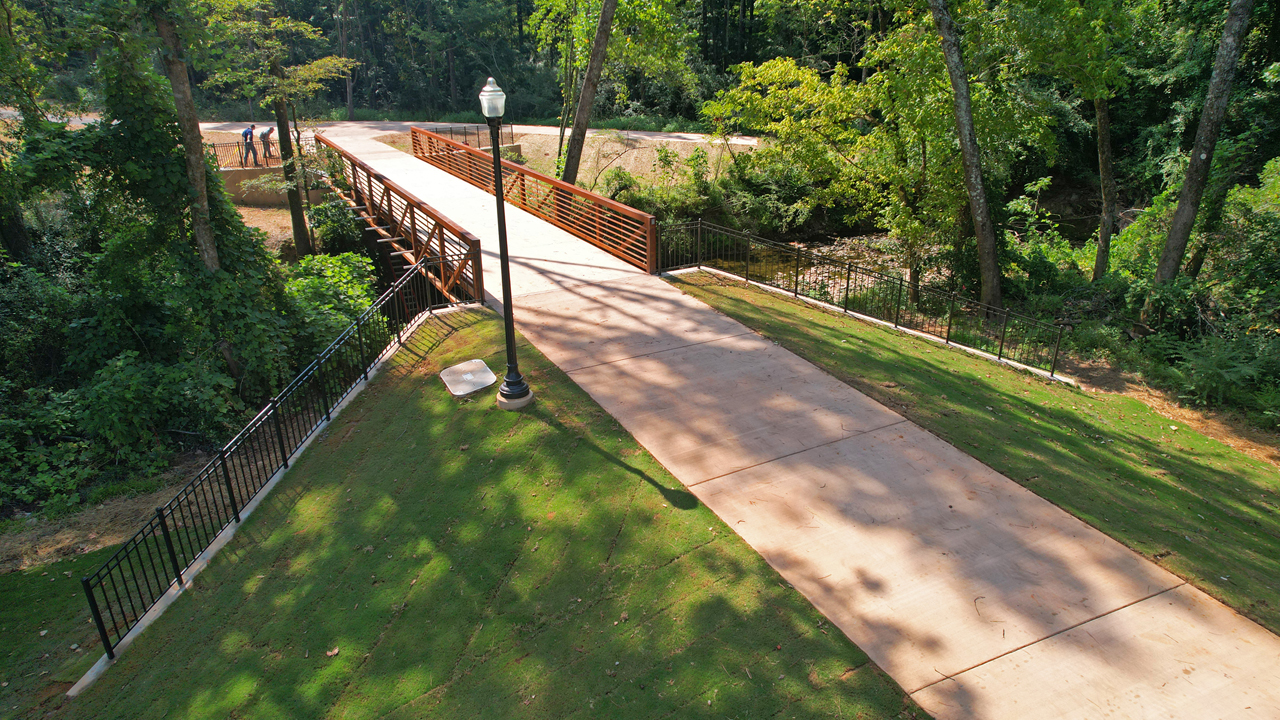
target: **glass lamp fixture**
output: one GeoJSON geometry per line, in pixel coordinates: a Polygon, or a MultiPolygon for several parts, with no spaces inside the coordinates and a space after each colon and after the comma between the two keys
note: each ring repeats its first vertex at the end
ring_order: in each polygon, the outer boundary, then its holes
{"type": "Polygon", "coordinates": [[[485,117],[490,119],[503,117],[505,107],[505,94],[492,77],[489,77],[486,84],[480,93],[479,97],[482,109],[482,113],[485,117]]]}

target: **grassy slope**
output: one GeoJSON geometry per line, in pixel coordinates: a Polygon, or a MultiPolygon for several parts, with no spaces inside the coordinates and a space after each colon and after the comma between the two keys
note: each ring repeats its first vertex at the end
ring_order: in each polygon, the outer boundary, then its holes
{"type": "Polygon", "coordinates": [[[536,404],[517,414],[495,409],[490,388],[469,399],[451,398],[435,374],[445,366],[478,356],[501,368],[502,325],[491,313],[444,315],[459,331],[433,327],[416,334],[414,352],[402,352],[305,455],[186,597],[169,610],[92,689],[65,707],[74,717],[111,718],[345,718],[694,717],[923,717],[902,691],[674,479],[582,391],[529,345],[522,346],[522,367],[539,394],[536,404]]]}
{"type": "Polygon", "coordinates": [[[927,341],[706,273],[679,275],[676,286],[776,341],[992,467],[1215,596],[1275,632],[1280,632],[1280,474],[1274,466],[1259,462],[1161,416],[1137,400],[1118,395],[1091,394],[927,341]]]}
{"type": "Polygon", "coordinates": [[[92,624],[80,579],[98,567],[114,551],[113,547],[57,561],[31,569],[0,575],[0,684],[0,718],[29,717],[33,707],[64,692],[102,653],[96,629],[92,624]],[[81,647],[79,652],[72,649],[73,644],[81,647]]]}

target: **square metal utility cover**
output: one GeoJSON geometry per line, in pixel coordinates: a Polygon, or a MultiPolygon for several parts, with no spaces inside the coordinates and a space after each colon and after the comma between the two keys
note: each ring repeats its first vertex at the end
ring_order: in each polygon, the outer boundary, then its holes
{"type": "Polygon", "coordinates": [[[440,377],[454,396],[461,396],[466,395],[494,384],[497,379],[495,375],[481,359],[475,359],[447,368],[440,373],[440,377]]]}

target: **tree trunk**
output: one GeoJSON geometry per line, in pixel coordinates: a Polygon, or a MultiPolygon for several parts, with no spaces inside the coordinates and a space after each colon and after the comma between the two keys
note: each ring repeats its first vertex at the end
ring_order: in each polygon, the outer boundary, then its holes
{"type": "Polygon", "coordinates": [[[1201,240],[1188,263],[1187,268],[1185,272],[1187,276],[1193,279],[1197,279],[1207,258],[1208,253],[1212,248],[1215,238],[1209,235],[1205,235],[1201,240]]]}
{"type": "Polygon", "coordinates": [[[970,94],[958,34],[944,0],[928,0],[941,39],[943,52],[954,95],[954,112],[962,155],[966,188],[968,192],[978,248],[980,269],[982,278],[981,302],[994,307],[1000,307],[1002,303],[1001,288],[1001,275],[998,262],[996,239],[984,188],[979,149],[974,128],[970,94]]]}
{"type": "MultiPolygon", "coordinates": [[[[342,0],[340,7],[341,18],[338,25],[341,58],[348,58],[347,25],[347,17],[346,0],[342,0]]],[[[353,70],[348,70],[345,77],[346,104],[348,121],[354,121],[353,85],[354,81],[353,70]]]]}
{"type": "Polygon", "coordinates": [[[1114,232],[1117,209],[1116,189],[1113,169],[1108,99],[1099,98],[1094,100],[1097,123],[1097,143],[1102,201],[1102,211],[1100,220],[1099,237],[1092,280],[1097,281],[1109,271],[1109,258],[1111,238],[1114,232]]]}
{"type": "Polygon", "coordinates": [[[0,206],[0,242],[9,261],[24,262],[30,253],[30,236],[24,221],[21,207],[19,203],[11,199],[5,199],[0,206]]]}
{"type": "Polygon", "coordinates": [[[575,183],[596,92],[607,50],[617,0],[604,0],[591,53],[578,100],[561,179],[565,182],[571,184],[575,183]]]}
{"type": "Polygon", "coordinates": [[[151,13],[164,47],[162,58],[172,90],[178,122],[181,133],[188,179],[195,192],[195,198],[191,208],[193,232],[199,256],[206,269],[213,273],[221,268],[211,225],[204,150],[198,119],[191,92],[186,64],[182,57],[181,47],[175,25],[163,6],[155,6],[151,13]]]}
{"type": "Polygon", "coordinates": [[[564,153],[565,134],[570,108],[574,106],[574,91],[577,86],[575,72],[575,45],[571,26],[566,30],[565,63],[564,101],[560,119],[557,164],[564,153]]]}
{"type": "MultiPolygon", "coordinates": [[[[288,186],[287,195],[290,210],[295,248],[299,257],[313,253],[299,190],[299,180],[294,161],[293,145],[289,125],[286,103],[282,98],[277,98],[272,102],[277,125],[278,145],[283,172],[288,186]]],[[[284,79],[284,73],[278,61],[272,59],[269,70],[271,75],[280,79],[284,79]]]]}
{"type": "Polygon", "coordinates": [[[908,304],[914,307],[918,307],[919,303],[920,293],[921,269],[919,264],[912,264],[908,269],[908,304]]]}
{"type": "Polygon", "coordinates": [[[1156,269],[1155,282],[1160,284],[1177,276],[1198,211],[1213,158],[1217,138],[1229,99],[1230,89],[1255,0],[1232,0],[1225,23],[1189,164],[1162,255],[1156,269]]]}
{"type": "Polygon", "coordinates": [[[446,50],[446,56],[448,68],[450,100],[450,109],[455,112],[457,108],[457,101],[456,84],[454,60],[454,50],[452,47],[446,50]]]}
{"type": "Polygon", "coordinates": [[[1204,203],[1201,226],[1201,239],[1190,259],[1184,272],[1193,279],[1197,278],[1209,254],[1221,240],[1220,234],[1227,196],[1237,177],[1236,173],[1228,171],[1217,182],[1211,183],[1204,203]]]}

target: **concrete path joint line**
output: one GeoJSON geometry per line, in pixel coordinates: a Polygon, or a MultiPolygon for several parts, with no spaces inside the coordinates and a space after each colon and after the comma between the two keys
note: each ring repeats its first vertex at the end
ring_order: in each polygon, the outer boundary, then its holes
{"type": "Polygon", "coordinates": [[[685,483],[687,487],[695,487],[716,480],[721,480],[746,471],[754,469],[814,450],[819,448],[841,442],[857,436],[875,432],[908,422],[904,419],[881,426],[856,432],[846,437],[837,438],[830,441],[798,450],[794,452],[736,469],[730,472],[690,483],[685,483]]]}
{"type": "Polygon", "coordinates": [[[567,373],[569,374],[580,371],[640,358],[651,357],[663,353],[716,342],[723,340],[746,335],[756,335],[752,330],[732,335],[728,335],[666,348],[647,353],[642,353],[624,357],[613,358],[597,363],[576,367],[567,373]]]}
{"type": "Polygon", "coordinates": [[[1002,658],[1076,629],[1082,626],[1108,616],[1137,604],[1147,601],[1187,585],[1186,580],[1173,586],[1159,590],[1151,594],[1082,621],[1074,625],[1063,628],[1053,633],[1002,653],[979,663],[938,679],[911,692],[911,695],[922,692],[940,683],[953,679],[958,676],[996,661],[1002,658]]]}

